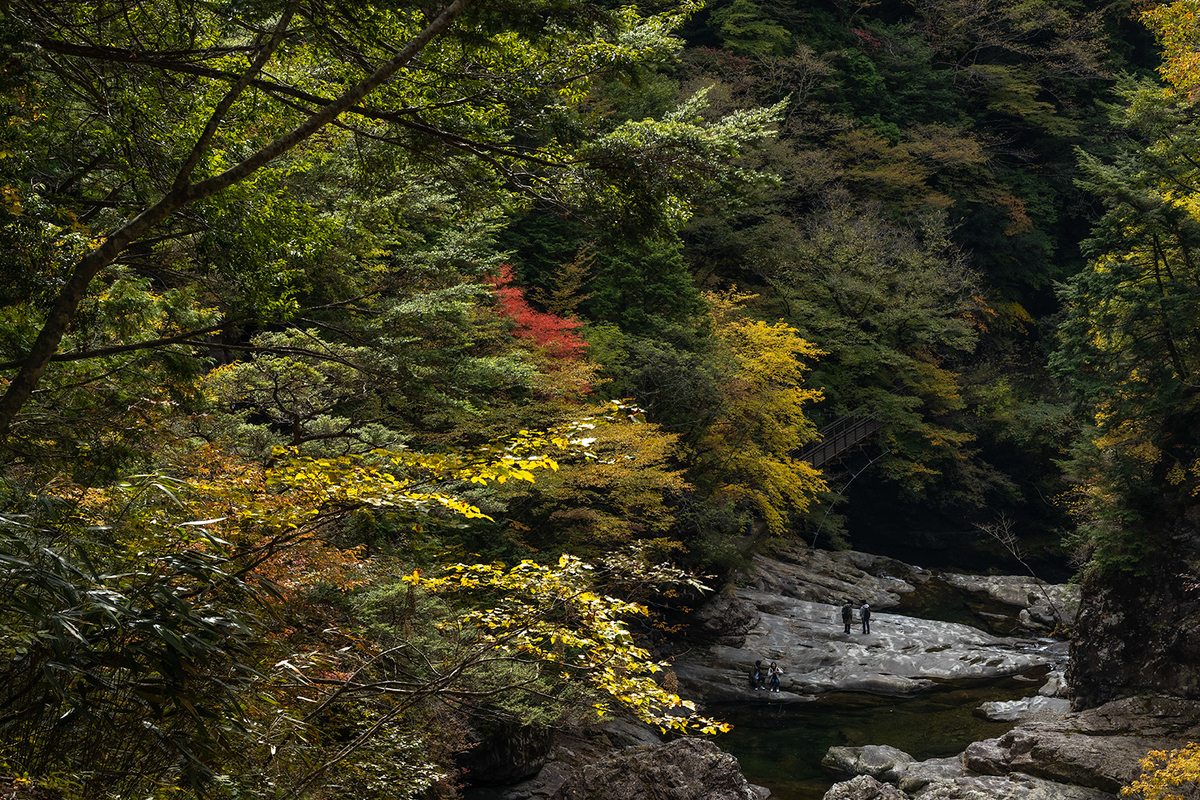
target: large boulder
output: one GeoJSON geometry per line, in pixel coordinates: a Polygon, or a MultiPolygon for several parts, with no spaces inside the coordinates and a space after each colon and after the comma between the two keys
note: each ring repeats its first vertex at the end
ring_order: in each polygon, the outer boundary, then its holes
{"type": "Polygon", "coordinates": [[[754,557],[755,577],[752,584],[756,590],[812,602],[839,605],[849,599],[856,607],[865,602],[876,608],[891,608],[900,604],[902,596],[915,591],[911,580],[921,580],[926,574],[916,568],[874,555],[852,551],[829,552],[794,546],[781,546],[778,559],[759,555],[754,557]],[[902,573],[906,578],[889,575],[889,571],[902,573]]]}
{"type": "Polygon", "coordinates": [[[868,775],[883,781],[895,783],[897,779],[897,772],[916,760],[910,755],[894,747],[886,745],[869,745],[860,747],[835,746],[830,748],[823,759],[822,765],[831,771],[854,775],[868,775]]]}
{"type": "Polygon", "coordinates": [[[1013,609],[1013,615],[1020,628],[1029,631],[1049,631],[1058,628],[1069,628],[1074,625],[1079,608],[1080,588],[1071,584],[1048,584],[1030,577],[1016,576],[989,576],[942,573],[938,576],[947,583],[969,594],[1013,609]]]}
{"type": "Polygon", "coordinates": [[[632,748],[585,767],[570,779],[552,796],[552,800],[687,800],[761,800],[763,794],[742,777],[737,759],[722,751],[713,742],[697,739],[680,739],[660,747],[632,748]]]}
{"type": "Polygon", "coordinates": [[[1200,703],[1162,696],[1149,696],[1123,699],[1055,720],[1027,722],[996,739],[973,743],[964,753],[964,764],[971,773],[1000,776],[1021,773],[1063,783],[1092,788],[1114,794],[1139,775],[1139,761],[1151,750],[1177,749],[1200,736],[1200,703]]]}
{"type": "Polygon", "coordinates": [[[987,775],[972,774],[963,765],[963,755],[917,762],[898,749],[868,746],[860,748],[831,748],[825,759],[825,764],[849,772],[857,772],[860,777],[834,785],[832,797],[858,798],[897,797],[924,800],[1116,800],[1114,795],[1094,788],[1069,785],[1044,778],[1018,773],[987,775]],[[871,781],[884,781],[897,785],[902,794],[881,794],[877,784],[871,781]]]}
{"type": "Polygon", "coordinates": [[[503,789],[474,789],[467,793],[469,800],[765,800],[770,794],[769,790],[749,784],[742,775],[736,758],[722,751],[712,741],[684,738],[666,744],[629,747],[617,752],[595,753],[587,744],[557,747],[546,765],[534,778],[503,789]]]}
{"type": "Polygon", "coordinates": [[[1022,774],[1013,774],[996,777],[959,777],[930,784],[926,789],[912,795],[919,800],[1116,800],[1116,796],[1092,788],[1072,786],[1022,774]]]}
{"type": "Polygon", "coordinates": [[[694,615],[688,630],[690,640],[706,644],[712,643],[739,648],[744,645],[747,632],[754,628],[760,621],[758,610],[753,604],[737,596],[732,587],[728,587],[726,591],[719,592],[701,606],[694,615]]]}
{"type": "Polygon", "coordinates": [[[1070,712],[1070,701],[1064,698],[1043,696],[1039,695],[1010,701],[991,701],[981,704],[976,710],[976,714],[994,722],[1017,722],[1036,717],[1061,717],[1070,712]]]}
{"type": "Polygon", "coordinates": [[[919,800],[1115,800],[1121,788],[1140,776],[1140,762],[1150,750],[1174,750],[1200,739],[1200,702],[1165,696],[1145,696],[1114,701],[1097,708],[1024,722],[1001,737],[971,744],[960,757],[917,762],[894,748],[831,748],[824,763],[842,771],[894,783],[910,797],[919,800]]]}
{"type": "Polygon", "coordinates": [[[536,774],[545,764],[551,748],[551,732],[548,728],[499,723],[475,723],[469,726],[466,733],[468,748],[455,759],[466,782],[471,785],[502,785],[514,783],[536,774]]]}
{"type": "Polygon", "coordinates": [[[915,761],[905,765],[897,771],[897,785],[903,790],[909,793],[915,793],[932,783],[939,782],[952,781],[965,775],[961,756],[954,756],[945,758],[935,758],[920,762],[915,761]]]}

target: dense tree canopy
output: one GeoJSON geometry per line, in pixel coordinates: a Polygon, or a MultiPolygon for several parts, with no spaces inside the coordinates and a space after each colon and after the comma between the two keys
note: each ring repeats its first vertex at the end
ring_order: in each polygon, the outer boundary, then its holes
{"type": "Polygon", "coordinates": [[[0,7],[0,692],[0,766],[80,798],[171,793],[431,797],[448,791],[471,729],[583,722],[613,710],[683,733],[721,729],[678,696],[650,644],[661,630],[649,604],[706,591],[688,569],[731,580],[765,537],[928,546],[926,553],[962,563],[998,514],[1048,559],[1063,559],[1062,536],[1094,570],[1139,568],[1187,511],[1200,480],[1196,395],[1198,255],[1195,9],[1189,0],[1156,6],[1145,18],[1162,45],[1161,83],[1152,37],[1123,11],[1100,4],[971,0],[864,3],[725,0],[621,6],[588,0],[246,0],[7,0],[0,7]],[[803,455],[826,422],[873,417],[878,436],[816,469],[803,455]]]}

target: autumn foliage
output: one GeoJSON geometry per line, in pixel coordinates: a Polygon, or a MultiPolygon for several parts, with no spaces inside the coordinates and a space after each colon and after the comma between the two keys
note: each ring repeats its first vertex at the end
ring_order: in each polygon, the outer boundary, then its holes
{"type": "Polygon", "coordinates": [[[586,344],[576,332],[582,323],[578,320],[536,310],[529,305],[521,288],[515,285],[511,265],[503,265],[498,274],[487,279],[494,289],[500,313],[512,320],[513,326],[512,332],[513,336],[537,348],[554,360],[568,361],[577,359],[585,352],[586,344]]]}
{"type": "Polygon", "coordinates": [[[1182,749],[1169,751],[1150,751],[1141,763],[1142,773],[1140,778],[1120,791],[1122,797],[1141,798],[1145,800],[1182,800],[1186,797],[1193,797],[1200,782],[1200,744],[1192,742],[1182,749]]]}
{"type": "Polygon", "coordinates": [[[1178,0],[1177,2],[1161,4],[1143,14],[1142,19],[1159,36],[1165,58],[1157,71],[1181,95],[1194,102],[1200,89],[1200,55],[1196,51],[1198,32],[1197,18],[1200,7],[1194,0],[1178,0]]]}

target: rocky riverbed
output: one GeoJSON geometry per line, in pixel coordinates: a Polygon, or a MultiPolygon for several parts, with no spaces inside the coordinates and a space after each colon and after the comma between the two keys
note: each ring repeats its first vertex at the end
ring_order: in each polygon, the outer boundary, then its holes
{"type": "Polygon", "coordinates": [[[881,612],[872,614],[870,633],[863,634],[857,623],[849,634],[844,633],[839,606],[799,600],[743,588],[736,597],[758,611],[758,623],[747,633],[742,647],[718,644],[680,659],[674,669],[687,694],[709,702],[756,699],[747,677],[756,660],[777,662],[784,670],[780,693],[772,699],[784,702],[803,702],[815,694],[852,691],[904,697],[951,682],[978,681],[1049,669],[1052,661],[1027,641],[993,636],[966,625],[934,621],[881,612]]]}
{"type": "Polygon", "coordinates": [[[711,610],[727,627],[714,643],[681,659],[676,669],[682,684],[707,700],[761,700],[745,676],[755,658],[778,661],[788,669],[781,692],[770,701],[797,702],[812,695],[843,690],[901,696],[1015,675],[1036,678],[1026,698],[982,703],[976,715],[1017,725],[1001,736],[974,742],[955,756],[920,760],[896,748],[875,744],[830,747],[822,763],[830,773],[847,777],[826,792],[825,800],[1116,800],[1121,787],[1136,779],[1147,751],[1177,749],[1200,738],[1200,703],[1186,698],[1148,695],[1112,701],[1097,708],[1073,712],[1066,697],[1065,642],[1050,645],[1044,634],[1072,625],[1080,602],[1075,586],[1049,586],[1018,576],[976,576],[932,572],[865,553],[798,553],[778,559],[758,558],[755,583],[714,601],[711,610]],[[991,635],[972,625],[920,618],[919,598],[938,598],[944,608],[964,608],[976,624],[1016,635],[991,635]],[[844,633],[839,615],[843,598],[875,607],[870,634],[844,633]]]}
{"type": "MultiPolygon", "coordinates": [[[[756,691],[747,679],[757,660],[777,662],[784,670],[780,692],[771,696],[772,702],[807,702],[815,695],[832,692],[864,692],[877,695],[906,696],[955,683],[976,682],[1020,674],[1045,675],[1061,657],[1032,636],[995,636],[972,626],[881,610],[903,608],[908,597],[935,582],[957,590],[961,596],[986,598],[988,608],[1007,607],[1012,629],[1034,634],[1048,631],[1048,621],[1069,620],[1075,605],[1068,587],[1042,586],[1029,579],[942,575],[863,553],[821,553],[797,553],[789,560],[756,558],[757,576],[750,587],[727,591],[698,612],[701,626],[713,636],[711,645],[694,649],[676,659],[674,669],[686,694],[707,702],[756,700],[756,691]],[[857,610],[850,634],[845,632],[841,617],[841,602],[872,606],[870,633],[862,633],[857,610]]],[[[1000,610],[983,612],[1000,618],[1000,610]]]]}
{"type": "MultiPolygon", "coordinates": [[[[874,703],[927,702],[883,699],[964,696],[994,682],[1007,681],[1009,697],[979,704],[975,714],[1006,733],[972,742],[954,756],[922,758],[871,740],[861,731],[825,752],[823,763],[830,776],[813,797],[836,780],[824,800],[1115,800],[1120,787],[1137,777],[1140,759],[1151,749],[1174,749],[1200,737],[1200,704],[1186,699],[1149,696],[1119,700],[1091,710],[1072,712],[1065,697],[1066,643],[1049,637],[1072,623],[1079,602],[1075,587],[1043,585],[1029,578],[938,573],[863,553],[811,553],[801,550],[756,559],[754,580],[740,588],[728,587],[691,615],[685,640],[670,651],[682,694],[707,704],[718,714],[722,703],[734,702],[741,711],[817,708],[814,698],[874,697],[874,703]],[[785,669],[779,693],[753,689],[748,678],[755,660],[778,662],[785,669]],[[856,608],[866,601],[872,608],[871,633],[863,634],[857,618],[850,634],[844,632],[839,608],[848,598],[856,608]],[[951,613],[957,621],[930,618],[951,613]]],[[[709,741],[679,740],[663,744],[650,730],[626,723],[580,738],[558,737],[538,763],[538,772],[519,784],[468,792],[476,800],[572,800],[576,798],[760,800],[770,792],[745,780],[736,761],[709,741]]]]}
{"type": "Polygon", "coordinates": [[[832,771],[858,776],[831,787],[824,800],[1088,800],[1115,800],[1120,790],[1139,775],[1139,763],[1149,750],[1175,750],[1200,737],[1200,702],[1158,695],[1121,699],[1080,713],[1047,708],[1031,714],[1028,719],[1001,737],[973,743],[956,757],[919,761],[897,749],[877,746],[831,748],[825,762],[832,771]]]}

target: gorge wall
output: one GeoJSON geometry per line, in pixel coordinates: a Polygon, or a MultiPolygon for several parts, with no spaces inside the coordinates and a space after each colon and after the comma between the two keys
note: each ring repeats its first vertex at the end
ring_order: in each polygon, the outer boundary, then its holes
{"type": "Polygon", "coordinates": [[[1180,525],[1142,566],[1139,572],[1118,572],[1086,578],[1072,645],[1068,680],[1074,709],[1094,708],[1113,699],[1147,692],[1200,700],[1200,539],[1196,527],[1180,525]]]}

